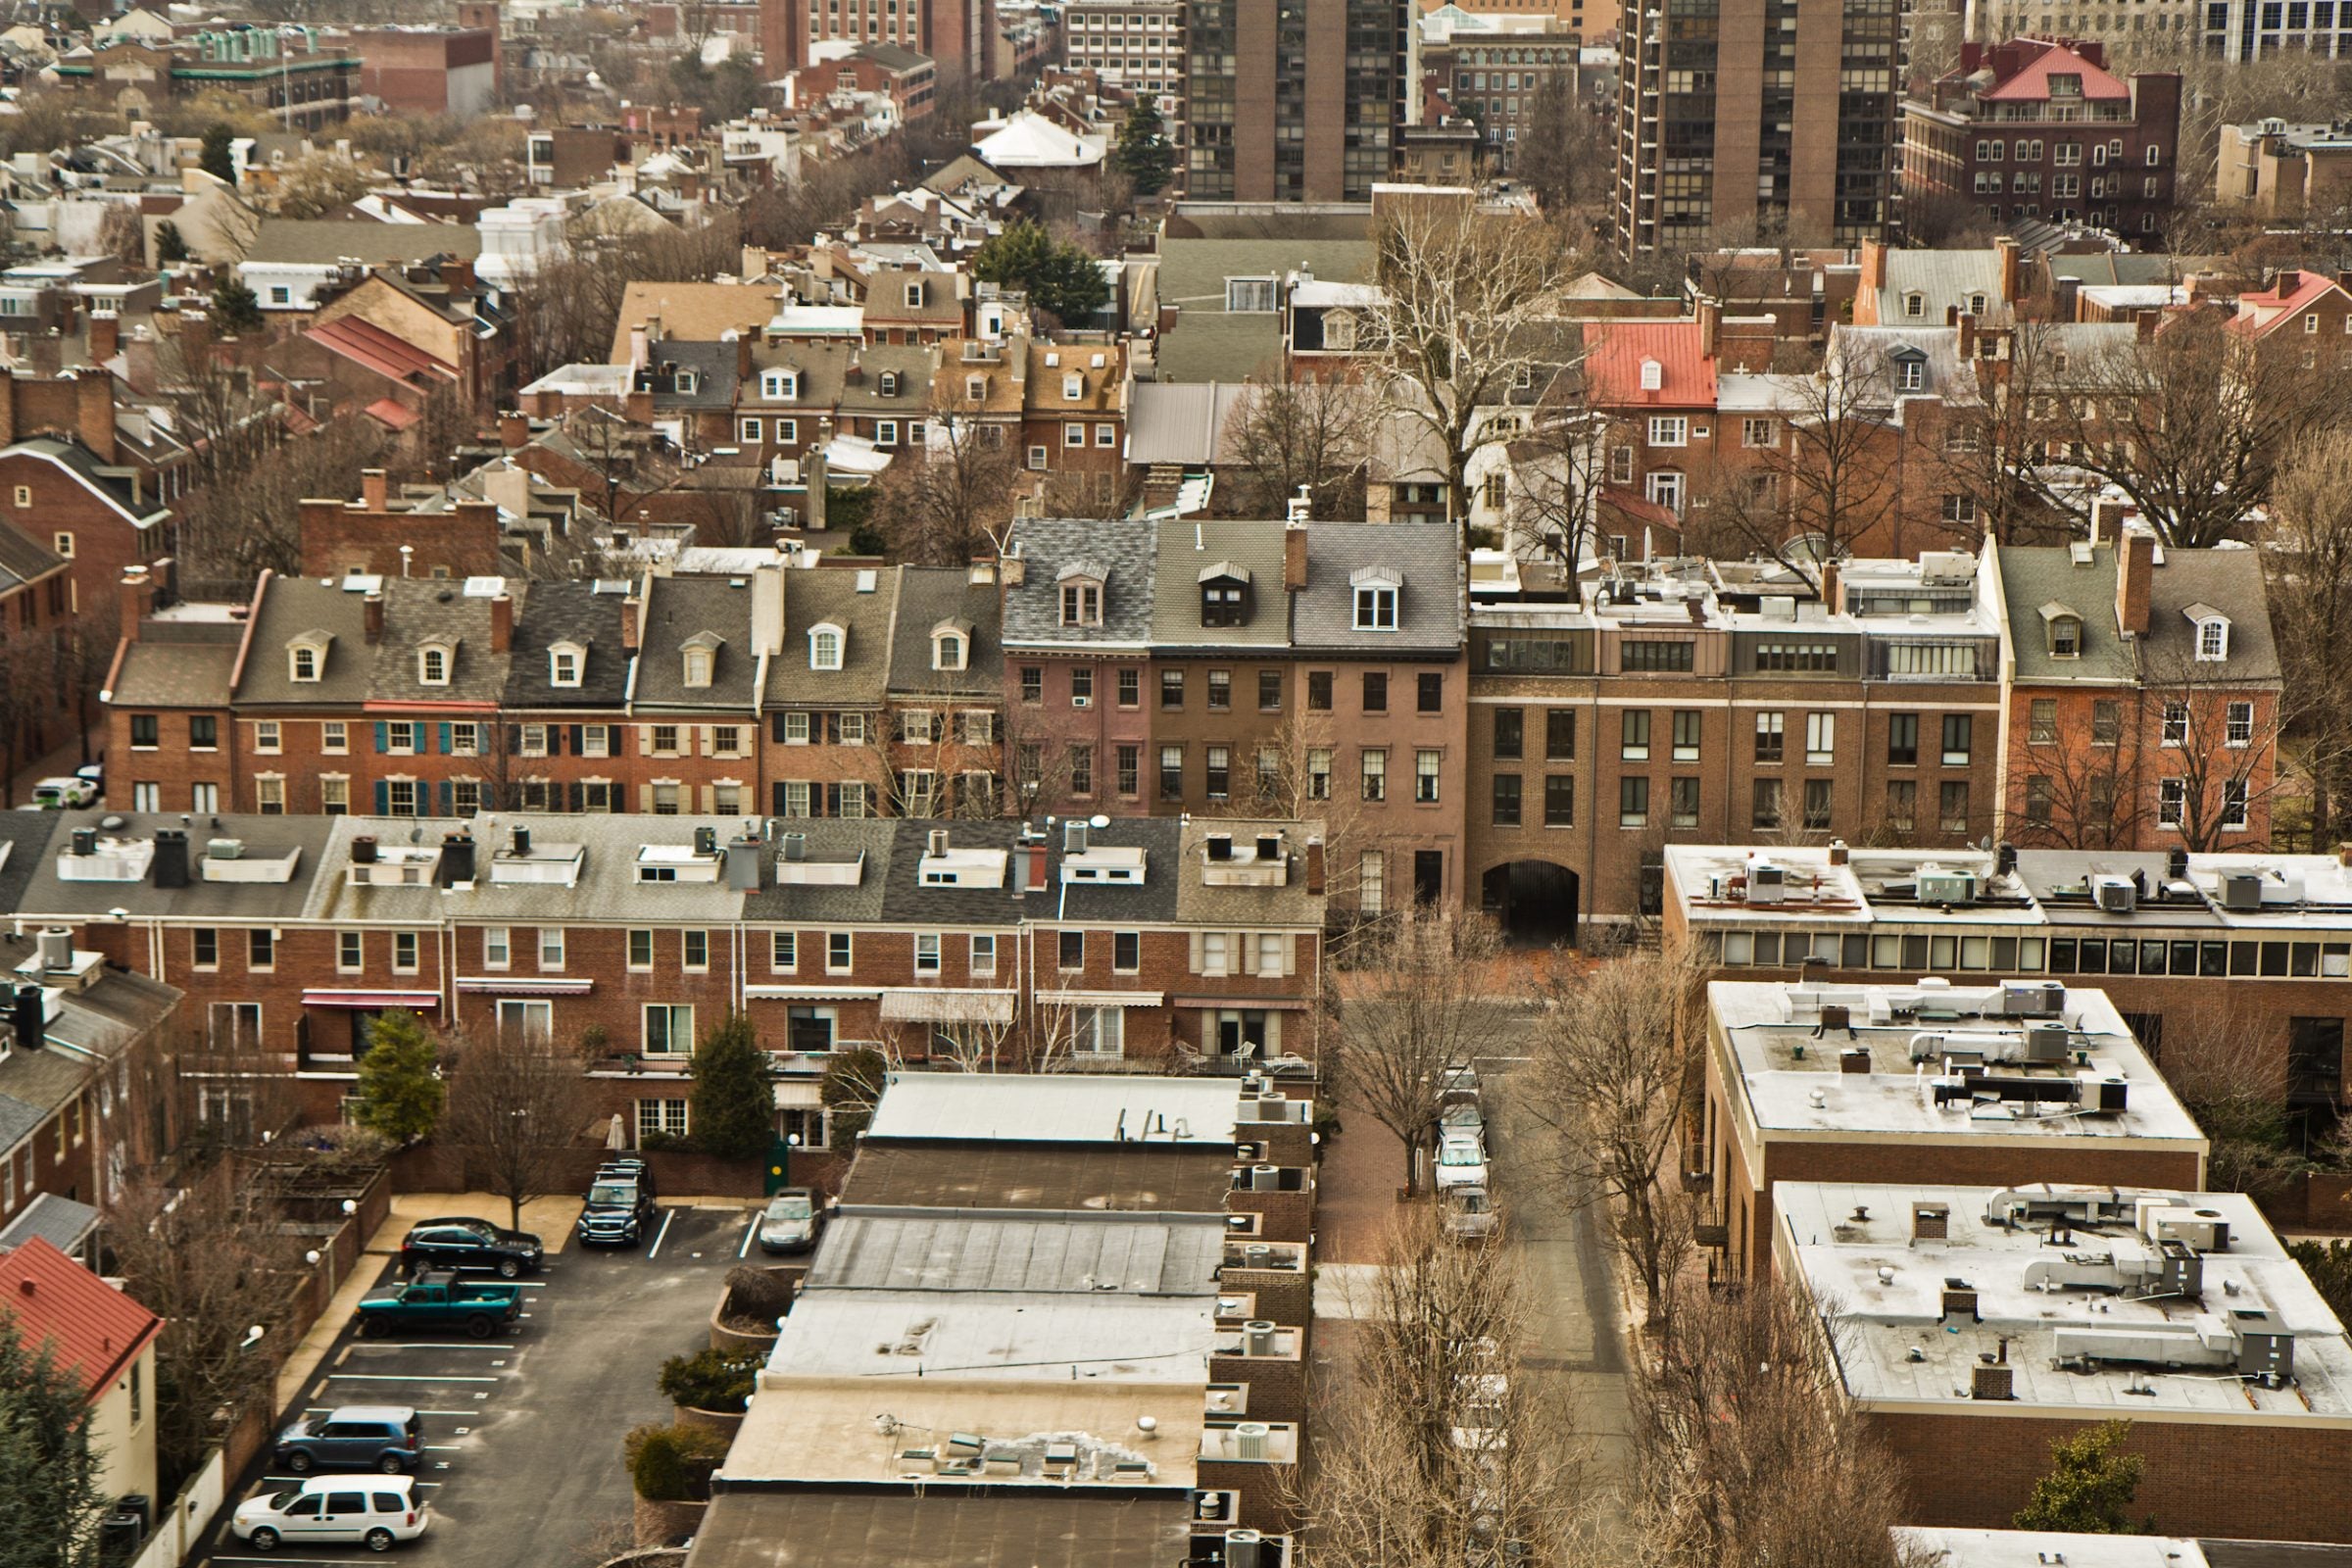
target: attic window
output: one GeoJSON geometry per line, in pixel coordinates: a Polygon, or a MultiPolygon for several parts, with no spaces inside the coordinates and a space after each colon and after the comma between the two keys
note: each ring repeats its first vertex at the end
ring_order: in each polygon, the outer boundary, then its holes
{"type": "Polygon", "coordinates": [[[315,683],[320,679],[326,649],[322,643],[304,641],[289,646],[289,674],[292,681],[300,683],[315,683]]]}
{"type": "Polygon", "coordinates": [[[447,644],[426,644],[418,650],[418,678],[421,684],[444,687],[449,683],[452,650],[447,644]]]}
{"type": "Polygon", "coordinates": [[[837,671],[842,668],[844,648],[846,639],[843,628],[829,623],[820,623],[809,630],[809,668],[817,670],[837,671]]]}
{"type": "Polygon", "coordinates": [[[1968,307],[1971,315],[1981,318],[1987,313],[1987,297],[1982,293],[1970,294],[1968,307]]]}
{"type": "Polygon", "coordinates": [[[900,374],[894,370],[887,370],[880,373],[879,380],[879,396],[886,398],[897,398],[900,394],[900,374]]]}
{"type": "Polygon", "coordinates": [[[583,659],[583,651],[578,645],[565,643],[552,646],[550,652],[550,683],[556,687],[576,688],[581,685],[583,659]]]}
{"type": "Polygon", "coordinates": [[[969,640],[958,631],[944,630],[934,634],[933,669],[948,672],[961,671],[967,668],[969,640]]]}
{"type": "Polygon", "coordinates": [[[987,393],[987,382],[984,376],[972,375],[966,377],[966,396],[968,400],[977,403],[985,400],[987,393]]]}
{"type": "Polygon", "coordinates": [[[1100,626],[1102,622],[1102,586],[1098,580],[1074,579],[1061,583],[1061,624],[1068,626],[1100,626]]]}
{"type": "Polygon", "coordinates": [[[1640,386],[1642,390],[1650,391],[1662,390],[1663,364],[1653,359],[1643,359],[1640,366],[1640,386]]]}
{"type": "Polygon", "coordinates": [[[1906,357],[1898,360],[1896,366],[1898,390],[1917,391],[1924,390],[1926,383],[1926,366],[1923,360],[1906,357]]]}
{"type": "Polygon", "coordinates": [[[1081,372],[1072,371],[1064,373],[1062,386],[1064,401],[1080,401],[1084,396],[1084,378],[1081,372]]]}
{"type": "Polygon", "coordinates": [[[1397,629],[1397,601],[1401,580],[1385,568],[1371,567],[1359,570],[1351,576],[1354,599],[1353,627],[1357,630],[1392,631],[1397,629]]]}
{"type": "Polygon", "coordinates": [[[1925,316],[1925,295],[1915,291],[1902,295],[1903,315],[1910,318],[1919,318],[1925,316]]]}
{"type": "Polygon", "coordinates": [[[1249,577],[1246,569],[1225,564],[1204,572],[1200,580],[1201,609],[1200,623],[1203,627],[1238,626],[1246,625],[1248,616],[1249,577]]]}
{"type": "Polygon", "coordinates": [[[797,370],[763,370],[760,383],[762,399],[781,401],[792,401],[797,399],[799,390],[799,378],[797,370]]]}
{"type": "Polygon", "coordinates": [[[925,303],[925,285],[921,280],[906,282],[904,291],[904,301],[906,308],[919,310],[925,303]]]}
{"type": "Polygon", "coordinates": [[[709,633],[703,633],[681,646],[684,685],[689,688],[709,688],[712,683],[716,651],[720,640],[709,633]]]}
{"type": "Polygon", "coordinates": [[[2196,627],[2195,659],[2200,662],[2220,662],[2228,659],[2230,624],[2228,618],[2205,607],[2195,607],[2188,612],[2196,627]]]}
{"type": "Polygon", "coordinates": [[[2077,659],[2081,656],[2082,623],[2079,617],[2072,615],[2059,615],[2048,621],[2049,655],[2055,659],[2077,659]]]}
{"type": "Polygon", "coordinates": [[[697,392],[699,383],[698,372],[691,370],[679,370],[674,373],[674,391],[680,395],[692,395],[697,392]]]}

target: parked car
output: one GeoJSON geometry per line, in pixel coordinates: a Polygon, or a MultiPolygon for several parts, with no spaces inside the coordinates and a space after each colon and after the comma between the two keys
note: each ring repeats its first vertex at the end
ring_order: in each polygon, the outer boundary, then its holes
{"type": "Polygon", "coordinates": [[[40,808],[54,810],[77,808],[94,805],[100,791],[95,783],[77,776],[57,776],[38,780],[33,791],[33,804],[40,808]]]}
{"type": "Polygon", "coordinates": [[[758,1237],[763,1251],[772,1254],[803,1252],[812,1249],[824,1224],[826,1209],[810,1188],[784,1188],[768,1202],[760,1219],[758,1237]]]}
{"type": "Polygon", "coordinates": [[[592,1179],[596,1183],[611,1180],[628,1181],[637,1185],[649,1200],[658,1201],[659,1195],[653,1168],[645,1160],[632,1156],[621,1156],[606,1160],[598,1169],[592,1179]]]}
{"type": "Polygon", "coordinates": [[[1499,1217],[1494,1206],[1488,1188],[1480,1184],[1464,1184],[1444,1188],[1446,1202],[1443,1217],[1444,1233],[1452,1241],[1465,1243],[1489,1241],[1494,1237],[1499,1227],[1499,1217]]]}
{"type": "Polygon", "coordinates": [[[651,1225],[658,1210],[651,1195],[634,1180],[602,1173],[587,1190],[583,1208],[575,1227],[575,1237],[584,1245],[635,1246],[642,1241],[647,1227],[651,1225]]]}
{"type": "Polygon", "coordinates": [[[357,1306],[353,1322],[360,1337],[392,1332],[427,1332],[438,1329],[461,1328],[477,1340],[517,1322],[522,1289],[519,1285],[464,1281],[448,1270],[423,1273],[408,1283],[384,1287],[364,1297],[357,1306]]]}
{"type": "Polygon", "coordinates": [[[429,1507],[416,1495],[414,1478],[313,1477],[299,1486],[259,1495],[239,1504],[232,1516],[231,1533],[258,1552],[271,1552],[282,1543],[296,1544],[358,1544],[379,1552],[423,1535],[429,1523],[429,1507]]]}
{"type": "Polygon", "coordinates": [[[1481,1140],[1474,1136],[1447,1134],[1441,1137],[1436,1169],[1436,1186],[1441,1193],[1459,1186],[1485,1186],[1488,1178],[1486,1152],[1481,1140]]]}
{"type": "Polygon", "coordinates": [[[505,1280],[541,1269],[545,1252],[538,1235],[502,1229],[478,1218],[458,1216],[430,1219],[414,1226],[404,1239],[400,1256],[401,1267],[412,1273],[427,1268],[495,1272],[505,1280]]]}
{"type": "Polygon", "coordinates": [[[1441,1135],[1468,1135],[1483,1138],[1485,1127],[1482,1109],[1476,1102],[1454,1102],[1442,1104],[1439,1116],[1441,1135]]]}
{"type": "Polygon", "coordinates": [[[99,760],[83,764],[75,769],[74,776],[89,783],[93,789],[102,794],[104,789],[104,760],[102,753],[99,760]]]}
{"type": "Polygon", "coordinates": [[[275,1467],[302,1476],[316,1469],[374,1469],[390,1475],[416,1469],[421,1454],[421,1431],[416,1411],[409,1407],[355,1405],[304,1417],[283,1429],[275,1439],[275,1467]]]}

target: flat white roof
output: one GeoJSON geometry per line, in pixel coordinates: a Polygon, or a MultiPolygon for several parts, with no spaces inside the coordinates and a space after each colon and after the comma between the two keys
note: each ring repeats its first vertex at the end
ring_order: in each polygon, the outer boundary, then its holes
{"type": "Polygon", "coordinates": [[[796,1298],[765,1367],[775,1377],[826,1376],[906,1381],[942,1377],[1051,1382],[1188,1383],[1203,1387],[1214,1338],[1215,1298],[996,1292],[812,1289],[796,1298]]]}
{"type": "Polygon", "coordinates": [[[1066,1143],[1149,1142],[1211,1148],[1232,1143],[1240,1099],[1240,1080],[1118,1075],[893,1073],[866,1133],[867,1138],[1066,1143]]]}
{"type": "Polygon", "coordinates": [[[2060,1561],[2068,1568],[2209,1568],[2201,1544],[2191,1539],[2010,1530],[1983,1530],[1899,1527],[1891,1532],[1897,1543],[1919,1555],[1923,1568],[2045,1568],[2060,1561]]]}
{"type": "Polygon", "coordinates": [[[2352,1357],[2340,1324],[2249,1198],[2236,1194],[2060,1188],[2024,1189],[2044,1204],[2095,1199],[2111,1216],[2097,1223],[2035,1221],[2004,1225],[1987,1218],[2002,1191],[1984,1187],[1781,1183],[1774,1186],[1778,1255],[1785,1272],[1833,1312],[1838,1363],[1848,1394],[1879,1410],[2005,1415],[2024,1405],[2131,1417],[2352,1429],[2352,1357]],[[2273,1387],[2239,1374],[2233,1347],[2249,1332],[2282,1332],[2292,1337],[2292,1378],[2273,1387]],[[2187,1240],[2202,1274],[2194,1295],[2160,1288],[2162,1242],[2187,1240]],[[2013,1400],[1973,1398],[1973,1378],[1985,1356],[2009,1367],[2013,1400]],[[1946,1239],[1915,1236],[1915,1208],[1923,1202],[1946,1207],[1946,1239]],[[2200,1227],[2227,1226],[2226,1245],[2211,1248],[2194,1239],[2200,1227]],[[1966,1292],[1975,1307],[1946,1311],[1949,1292],[1966,1292]]]}
{"type": "Polygon", "coordinates": [[[2056,1016],[2004,1016],[1999,986],[1848,985],[1770,982],[1715,982],[1708,985],[1710,1015],[1735,1062],[1750,1119],[1767,1134],[1895,1132],[1956,1137],[2167,1141],[2201,1151],[2207,1142],[2103,990],[2062,987],[2063,1003],[2056,1016]],[[2028,1085],[2051,1098],[2000,1097],[1985,1089],[1962,1096],[1955,1063],[1987,1061],[1984,1079],[2028,1085]],[[2063,1059],[2049,1063],[2023,1063],[2026,1031],[2036,1025],[2066,1030],[2063,1059]],[[1824,1008],[1846,1008],[1846,1027],[1823,1027],[1824,1008]],[[2102,1110],[2102,1093],[2122,1084],[2122,1109],[2102,1110]],[[1847,1052],[1867,1052],[1869,1071],[1847,1071],[1847,1052]]]}

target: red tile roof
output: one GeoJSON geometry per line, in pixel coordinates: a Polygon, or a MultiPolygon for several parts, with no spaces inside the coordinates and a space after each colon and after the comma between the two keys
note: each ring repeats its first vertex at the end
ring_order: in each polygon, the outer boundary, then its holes
{"type": "Polygon", "coordinates": [[[1716,366],[1703,350],[1700,324],[1694,320],[1603,322],[1586,326],[1587,357],[1584,368],[1591,400],[1594,405],[1632,407],[1714,407],[1717,401],[1716,366]],[[1641,370],[1643,361],[1656,361],[1660,368],[1660,388],[1643,390],[1641,370]]]}
{"type": "Polygon", "coordinates": [[[54,1345],[57,1363],[80,1371],[85,1392],[94,1395],[111,1386],[122,1369],[161,1330],[163,1320],[73,1260],[45,1240],[34,1238],[0,1257],[0,1309],[14,1314],[23,1342],[35,1351],[45,1341],[54,1345]]]}
{"type": "Polygon", "coordinates": [[[2238,295],[2239,314],[2230,320],[2230,327],[2242,334],[2255,337],[2267,336],[2331,292],[2342,292],[2335,280],[2324,272],[2304,270],[2293,273],[2281,272],[2269,290],[2238,295]],[[2297,280],[2292,288],[2286,286],[2290,274],[2297,280]]]}
{"type": "Polygon", "coordinates": [[[2048,48],[2019,72],[1983,96],[1994,102],[2046,101],[2052,97],[2049,77],[2053,74],[2080,74],[2082,100],[2130,100],[2130,88],[2115,75],[2065,47],[2048,48]]]}
{"type": "Polygon", "coordinates": [[[416,348],[372,323],[359,318],[346,317],[316,324],[305,333],[307,338],[392,380],[410,383],[435,376],[450,380],[458,379],[458,369],[443,361],[416,348]]]}

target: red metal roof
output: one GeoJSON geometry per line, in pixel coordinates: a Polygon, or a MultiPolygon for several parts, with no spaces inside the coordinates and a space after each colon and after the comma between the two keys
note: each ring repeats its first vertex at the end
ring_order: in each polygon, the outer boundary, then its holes
{"type": "Polygon", "coordinates": [[[36,1237],[0,1257],[0,1308],[14,1314],[24,1343],[35,1351],[45,1341],[54,1345],[57,1363],[80,1371],[85,1394],[95,1395],[112,1385],[124,1365],[160,1332],[163,1320],[73,1260],[48,1242],[36,1237]]]}
{"type": "Polygon", "coordinates": [[[2120,78],[2063,46],[2052,46],[1983,97],[1987,101],[2006,102],[2024,101],[2040,102],[2052,98],[2049,78],[2053,74],[2080,75],[2082,100],[2129,100],[2131,90],[2120,78]]]}
{"type": "Polygon", "coordinates": [[[1626,321],[1593,323],[1585,328],[1588,355],[1585,366],[1590,401],[1595,405],[1629,407],[1703,407],[1711,410],[1717,402],[1716,368],[1711,355],[1704,351],[1700,322],[1692,321],[1626,321]],[[1642,388],[1642,362],[1655,361],[1660,368],[1660,386],[1653,391],[1642,388]]]}
{"type": "Polygon", "coordinates": [[[2329,293],[2340,291],[2340,284],[2324,272],[2304,270],[2280,273],[2269,290],[2238,295],[2238,315],[2230,321],[2231,329],[2247,336],[2262,338],[2295,318],[2329,293]],[[2290,276],[2296,280],[2291,288],[2286,285],[2290,276]]]}
{"type": "Polygon", "coordinates": [[[368,404],[363,412],[395,431],[404,430],[417,421],[421,415],[405,407],[389,396],[368,404]]]}
{"type": "Polygon", "coordinates": [[[407,383],[435,376],[452,381],[459,377],[455,367],[418,349],[370,322],[350,316],[319,323],[306,331],[307,338],[390,379],[407,383]]]}

